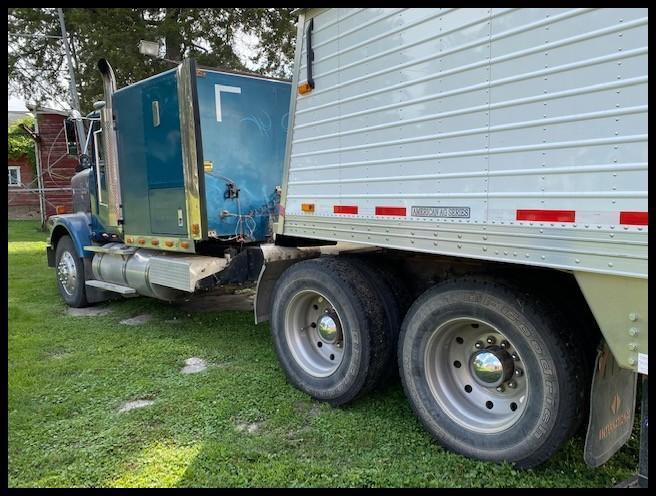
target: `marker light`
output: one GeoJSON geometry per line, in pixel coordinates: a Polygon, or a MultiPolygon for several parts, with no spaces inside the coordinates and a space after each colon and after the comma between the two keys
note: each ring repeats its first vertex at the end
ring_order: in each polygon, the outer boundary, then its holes
{"type": "Polygon", "coordinates": [[[312,86],[311,88],[310,84],[306,81],[301,83],[298,86],[298,90],[299,94],[306,94],[312,91],[312,86]]]}

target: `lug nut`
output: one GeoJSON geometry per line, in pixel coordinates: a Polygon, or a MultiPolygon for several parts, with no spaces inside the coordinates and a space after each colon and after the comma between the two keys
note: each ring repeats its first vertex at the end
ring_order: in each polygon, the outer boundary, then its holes
{"type": "Polygon", "coordinates": [[[508,342],[505,340],[504,340],[500,342],[500,347],[505,349],[509,347],[510,346],[508,342]]]}
{"type": "Polygon", "coordinates": [[[507,384],[508,386],[508,387],[512,389],[516,388],[517,385],[515,381],[511,381],[507,384]]]}
{"type": "Polygon", "coordinates": [[[496,389],[496,391],[500,392],[504,392],[505,388],[503,385],[499,385],[496,389]]]}
{"type": "Polygon", "coordinates": [[[481,341],[477,341],[474,346],[475,346],[475,348],[479,349],[483,347],[483,343],[481,341]]]}
{"type": "Polygon", "coordinates": [[[512,353],[512,355],[511,355],[513,360],[518,361],[519,361],[519,358],[517,354],[516,353],[512,353]]]}
{"type": "Polygon", "coordinates": [[[522,369],[518,368],[516,368],[514,372],[514,375],[519,377],[519,375],[520,377],[523,373],[522,369]]]}
{"type": "Polygon", "coordinates": [[[487,340],[486,340],[488,344],[493,344],[497,341],[496,340],[493,336],[488,336],[487,340]]]}

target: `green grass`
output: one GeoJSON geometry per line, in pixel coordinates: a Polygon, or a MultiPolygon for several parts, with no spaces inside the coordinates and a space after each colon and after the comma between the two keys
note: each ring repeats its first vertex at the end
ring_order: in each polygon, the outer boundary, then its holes
{"type": "Polygon", "coordinates": [[[103,317],[69,317],[56,289],[54,270],[46,266],[45,234],[31,221],[9,221],[8,370],[9,394],[9,486],[425,486],[448,487],[609,487],[637,471],[638,435],[636,429],[629,443],[604,466],[594,470],[586,467],[582,457],[583,437],[579,433],[547,464],[522,472],[510,466],[475,461],[447,452],[433,442],[414,417],[397,381],[343,409],[316,403],[287,384],[274,355],[267,325],[254,326],[250,312],[182,313],[174,306],[145,297],[108,303],[113,312],[103,317]],[[185,360],[196,355],[214,364],[203,373],[188,375],[179,374],[185,360]],[[152,398],[154,405],[120,414],[116,412],[124,401],[152,398]],[[119,320],[146,312],[155,318],[141,326],[120,325],[119,320]],[[256,423],[260,429],[253,433],[238,430],[237,425],[256,423]],[[164,322],[177,316],[177,323],[164,322]]]}

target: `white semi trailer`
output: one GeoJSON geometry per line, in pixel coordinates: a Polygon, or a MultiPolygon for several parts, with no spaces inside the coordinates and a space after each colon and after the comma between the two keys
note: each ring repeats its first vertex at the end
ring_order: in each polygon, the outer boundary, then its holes
{"type": "MultiPolygon", "coordinates": [[[[467,456],[530,467],[545,461],[587,421],[585,461],[600,466],[627,441],[633,428],[638,375],[642,375],[641,481],[647,481],[648,265],[647,157],[648,9],[384,8],[300,9],[289,115],[282,110],[273,125],[288,128],[282,177],[260,188],[266,153],[254,163],[248,152],[266,140],[238,123],[267,121],[248,116],[246,103],[265,96],[264,107],[274,100],[255,88],[252,77],[195,70],[189,61],[159,79],[178,83],[180,123],[159,107],[175,99],[124,105],[130,89],[115,90],[108,62],[99,65],[107,83],[101,123],[114,121],[119,151],[130,160],[121,165],[123,204],[112,224],[87,198],[73,215],[52,217],[48,262],[57,269],[60,292],[69,305],[80,306],[104,299],[109,293],[174,299],[221,282],[256,279],[255,322],[269,321],[276,354],[290,383],[318,400],[342,406],[398,374],[417,418],[441,445],[467,456]],[[160,167],[142,166],[153,158],[145,143],[163,129],[173,137],[179,128],[182,144],[167,141],[171,174],[179,169],[181,207],[150,201],[150,223],[138,206],[150,196],[161,200],[160,167]],[[239,191],[272,193],[276,183],[281,185],[278,215],[271,215],[273,243],[258,213],[239,209],[239,191]],[[212,96],[210,77],[232,78],[216,87],[216,115],[204,107],[212,96]],[[226,239],[205,223],[235,222],[234,235],[226,239]],[[240,165],[212,159],[213,149],[234,151],[240,165]],[[143,179],[124,179],[141,170],[152,184],[148,194],[138,188],[143,179]],[[238,205],[234,213],[212,207],[218,201],[238,205]],[[243,229],[257,220],[263,225],[258,236],[243,229]],[[160,224],[142,233],[154,219],[172,229],[162,236],[160,224]],[[126,118],[121,106],[146,112],[126,118]],[[217,130],[198,134],[198,125],[217,130]],[[137,129],[131,124],[138,116],[144,123],[137,129]]],[[[97,151],[96,165],[73,178],[75,187],[88,183],[95,199],[106,167],[109,177],[119,162],[111,146],[97,151]]],[[[108,181],[105,196],[121,198],[108,181]]],[[[272,96],[283,86],[269,82],[272,96]]]]}
{"type": "Polygon", "coordinates": [[[545,461],[578,427],[590,409],[585,458],[590,465],[602,464],[627,440],[632,428],[637,374],[644,374],[644,399],[648,364],[647,191],[648,9],[548,9],[480,8],[470,9],[340,8],[300,10],[292,97],[277,243],[308,239],[355,243],[372,248],[368,255],[327,257],[292,264],[290,260],[267,262],[260,279],[255,309],[258,321],[269,319],[279,360],[291,382],[314,397],[340,405],[372,387],[396,358],[406,395],[422,424],[442,445],[468,456],[529,466],[545,461]]]}

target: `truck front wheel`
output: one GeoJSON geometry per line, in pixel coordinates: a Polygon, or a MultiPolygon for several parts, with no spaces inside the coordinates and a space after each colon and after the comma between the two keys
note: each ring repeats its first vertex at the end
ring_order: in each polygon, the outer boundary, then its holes
{"type": "Polygon", "coordinates": [[[544,301],[529,295],[515,287],[484,278],[464,277],[439,284],[426,292],[413,304],[403,323],[399,343],[399,367],[405,392],[418,418],[439,443],[451,450],[473,458],[498,462],[507,461],[522,467],[530,467],[546,461],[567,439],[580,420],[585,391],[579,348],[574,344],[573,334],[578,331],[544,301]]]}
{"type": "Polygon", "coordinates": [[[373,388],[382,376],[392,345],[392,335],[385,327],[388,323],[379,295],[367,276],[357,265],[335,257],[325,257],[296,263],[283,273],[275,286],[271,317],[271,333],[276,352],[281,366],[291,384],[318,400],[338,405],[350,402],[373,388]]]}
{"type": "Polygon", "coordinates": [[[82,259],[78,257],[72,240],[70,236],[64,235],[59,240],[56,246],[55,259],[55,267],[59,292],[67,304],[72,307],[84,307],[88,305],[85,290],[85,284],[84,267],[82,259]]]}

